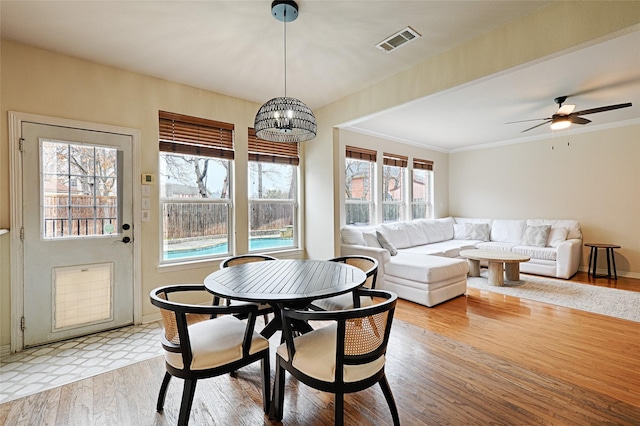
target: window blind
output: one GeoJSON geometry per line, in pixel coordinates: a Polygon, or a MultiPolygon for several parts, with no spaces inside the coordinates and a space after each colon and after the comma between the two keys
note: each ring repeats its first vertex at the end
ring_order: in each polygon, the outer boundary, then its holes
{"type": "Polygon", "coordinates": [[[345,155],[348,158],[357,159],[365,161],[376,162],[377,157],[377,153],[375,150],[371,150],[363,148],[348,146],[346,146],[346,150],[345,155]]]}
{"type": "Polygon", "coordinates": [[[234,159],[233,137],[234,125],[222,122],[163,111],[159,111],[159,147],[160,151],[200,156],[198,155],[227,159],[234,159]]]}
{"type": "Polygon", "coordinates": [[[249,127],[248,132],[248,157],[249,161],[277,163],[284,164],[299,165],[300,158],[299,153],[299,143],[287,143],[267,141],[256,136],[255,129],[249,127]]]}
{"type": "Polygon", "coordinates": [[[413,161],[413,169],[428,170],[433,170],[433,161],[414,158],[413,161]]]}
{"type": "Polygon", "coordinates": [[[388,166],[407,167],[408,165],[408,157],[394,154],[387,153],[383,153],[383,164],[388,166]]]}

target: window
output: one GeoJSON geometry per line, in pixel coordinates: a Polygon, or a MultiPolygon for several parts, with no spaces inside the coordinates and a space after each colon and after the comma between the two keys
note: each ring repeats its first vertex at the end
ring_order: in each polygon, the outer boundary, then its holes
{"type": "Polygon", "coordinates": [[[383,159],[382,196],[383,222],[400,221],[405,219],[405,195],[407,164],[408,164],[407,157],[387,153],[383,153],[383,159]]]}
{"type": "Polygon", "coordinates": [[[160,195],[162,218],[161,222],[163,241],[162,262],[174,262],[209,257],[217,257],[229,255],[233,250],[230,246],[231,214],[231,169],[234,157],[233,142],[234,125],[216,121],[160,111],[159,115],[160,183],[160,195]]]}
{"type": "Polygon", "coordinates": [[[412,185],[412,200],[411,205],[412,219],[426,218],[430,219],[433,218],[433,162],[428,160],[424,160],[413,158],[412,185]]]}
{"type": "Polygon", "coordinates": [[[368,225],[373,223],[374,211],[373,183],[376,160],[376,151],[355,147],[347,146],[345,156],[345,199],[346,223],[352,225],[368,225]]]}
{"type": "Polygon", "coordinates": [[[299,158],[299,143],[270,142],[259,138],[255,135],[255,130],[250,128],[248,132],[249,214],[249,251],[256,251],[279,248],[293,248],[298,246],[297,240],[298,190],[297,186],[299,158]]]}
{"type": "Polygon", "coordinates": [[[93,236],[118,233],[118,161],[117,150],[113,148],[77,143],[43,140],[40,144],[42,182],[41,186],[42,224],[42,234],[44,239],[93,236]]]}

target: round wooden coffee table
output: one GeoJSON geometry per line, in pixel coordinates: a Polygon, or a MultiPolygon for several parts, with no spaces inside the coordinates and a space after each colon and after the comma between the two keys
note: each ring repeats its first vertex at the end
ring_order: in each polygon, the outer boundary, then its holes
{"type": "Polygon", "coordinates": [[[519,266],[520,262],[526,262],[530,260],[530,256],[510,252],[493,250],[471,249],[460,251],[460,256],[467,258],[469,265],[469,276],[480,277],[480,261],[487,261],[489,270],[488,281],[489,285],[503,286],[505,278],[510,281],[519,281],[519,266]]]}

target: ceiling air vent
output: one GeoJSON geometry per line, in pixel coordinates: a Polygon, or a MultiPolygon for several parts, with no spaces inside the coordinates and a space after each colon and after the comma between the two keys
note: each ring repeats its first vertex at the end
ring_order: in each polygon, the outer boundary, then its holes
{"type": "Polygon", "coordinates": [[[384,52],[388,53],[413,40],[422,36],[410,27],[406,27],[406,28],[390,36],[375,46],[384,52]]]}

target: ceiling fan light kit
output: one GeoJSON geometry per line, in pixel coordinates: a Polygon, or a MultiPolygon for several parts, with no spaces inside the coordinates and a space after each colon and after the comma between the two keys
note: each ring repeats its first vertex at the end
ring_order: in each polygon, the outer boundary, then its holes
{"type": "Polygon", "coordinates": [[[300,142],[313,139],[317,132],[317,123],[312,110],[301,101],[295,98],[287,97],[286,92],[286,23],[294,21],[298,16],[298,7],[295,1],[277,0],[271,4],[272,17],[284,23],[284,97],[276,97],[265,103],[258,111],[255,118],[254,125],[256,136],[262,139],[275,142],[300,142]]]}
{"type": "Polygon", "coordinates": [[[508,124],[519,123],[523,122],[544,120],[543,122],[532,127],[526,129],[521,132],[522,133],[535,129],[545,124],[550,123],[551,130],[560,130],[568,128],[573,124],[585,125],[592,121],[580,116],[624,108],[633,106],[631,102],[605,106],[573,112],[575,105],[563,105],[568,96],[555,97],[554,101],[559,107],[556,113],[550,117],[537,119],[516,121],[505,123],[508,124]]]}

